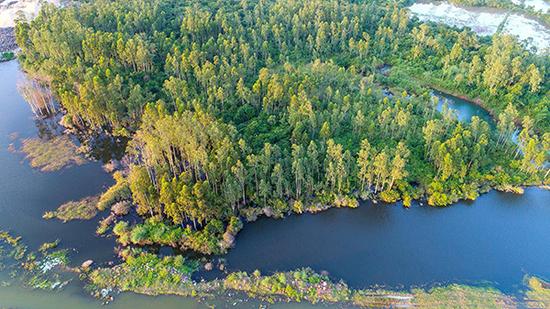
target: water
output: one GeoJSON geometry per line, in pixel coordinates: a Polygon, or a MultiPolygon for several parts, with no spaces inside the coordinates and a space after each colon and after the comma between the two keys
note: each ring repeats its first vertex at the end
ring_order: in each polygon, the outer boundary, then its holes
{"type": "MultiPolygon", "coordinates": [[[[107,306],[102,306],[98,301],[83,295],[81,286],[67,286],[62,292],[32,291],[18,287],[0,287],[0,308],[13,308],[36,309],[97,309],[101,308],[114,309],[148,309],[152,308],[173,309],[228,308],[260,308],[260,304],[265,307],[267,304],[252,300],[238,301],[240,300],[224,300],[214,299],[198,302],[194,299],[175,296],[161,296],[155,297],[131,293],[124,293],[116,296],[116,301],[111,303],[107,306]]],[[[269,308],[279,309],[285,309],[289,308],[296,309],[325,308],[328,306],[320,305],[313,305],[305,303],[279,303],[273,305],[269,304],[269,308]]]]}
{"type": "Polygon", "coordinates": [[[365,203],[356,209],[332,209],[323,213],[289,217],[283,220],[262,219],[245,227],[237,237],[236,246],[227,256],[229,268],[251,271],[258,269],[264,272],[281,271],[309,266],[318,271],[327,270],[333,278],[342,278],[353,287],[364,288],[374,284],[382,284],[392,288],[419,286],[453,282],[474,284],[488,281],[504,291],[511,292],[521,286],[523,275],[534,274],[550,278],[550,220],[550,192],[537,189],[527,189],[523,196],[494,192],[484,195],[474,202],[461,202],[446,208],[437,208],[415,205],[409,209],[396,205],[390,205],[365,203]]]}
{"type": "MultiPolygon", "coordinates": [[[[17,139],[55,134],[59,129],[54,121],[35,119],[28,105],[19,94],[16,87],[17,81],[24,78],[16,61],[0,63],[0,134],[0,230],[8,230],[14,235],[21,235],[24,244],[35,250],[43,243],[61,239],[60,248],[76,249],[70,253],[72,264],[77,266],[89,258],[100,264],[115,260],[113,249],[115,245],[114,240],[94,236],[98,222],[104,213],[89,221],[77,221],[64,224],[56,220],[45,220],[41,218],[45,211],[53,210],[65,202],[100,193],[113,183],[111,176],[102,170],[101,162],[91,162],[82,166],[70,167],[57,172],[45,173],[32,169],[24,159],[23,154],[8,151],[9,145],[15,142],[10,135],[17,132],[17,139]]],[[[83,289],[83,284],[76,279],[71,284],[61,291],[52,292],[28,289],[17,285],[5,287],[0,285],[0,308],[52,309],[71,308],[85,309],[102,307],[100,302],[87,294],[83,289]]],[[[218,308],[240,308],[257,307],[262,303],[251,300],[242,303],[235,300],[217,299],[199,302],[195,299],[171,296],[153,297],[128,293],[117,295],[116,301],[107,308],[206,308],[210,305],[214,305],[218,308]]],[[[312,308],[307,304],[278,304],[276,308],[312,308]]],[[[8,274],[0,272],[0,281],[9,281],[8,274]]],[[[101,151],[100,156],[106,155],[101,151]]]]}
{"type": "Polygon", "coordinates": [[[432,90],[432,94],[439,98],[439,103],[437,108],[440,113],[443,109],[444,103],[447,103],[447,107],[455,111],[457,116],[458,120],[464,122],[470,122],[472,117],[476,116],[485,121],[490,125],[494,125],[494,120],[488,111],[477,105],[471,102],[436,90],[432,90]]]}
{"type": "MultiPolygon", "coordinates": [[[[550,192],[537,189],[528,189],[523,196],[492,192],[471,203],[462,202],[444,209],[415,205],[409,209],[397,205],[374,205],[366,203],[357,209],[334,209],[314,215],[292,216],[282,220],[262,219],[247,225],[237,237],[237,246],[226,256],[229,269],[252,271],[259,268],[264,274],[310,266],[317,271],[327,270],[334,279],[343,279],[357,289],[379,283],[395,288],[415,286],[429,286],[435,283],[474,283],[489,282],[504,291],[518,291],[525,273],[550,278],[550,220],[550,192]]],[[[61,238],[62,247],[78,249],[71,256],[75,266],[88,258],[101,262],[113,260],[113,240],[94,236],[97,219],[64,224],[54,220],[46,221],[41,218],[44,211],[51,210],[68,201],[99,193],[112,183],[110,176],[103,171],[98,161],[52,173],[42,173],[31,169],[20,154],[7,151],[11,133],[18,132],[20,137],[31,137],[44,133],[43,123],[34,120],[28,106],[18,94],[15,86],[17,79],[22,77],[16,61],[0,63],[0,188],[0,228],[23,236],[23,241],[34,249],[44,242],[61,238]]],[[[0,287],[0,307],[37,308],[100,308],[101,304],[83,291],[81,282],[75,281],[61,292],[32,291],[18,286],[0,287]]],[[[234,300],[216,299],[202,303],[192,299],[172,296],[152,297],[123,292],[109,308],[202,308],[210,304],[220,307],[233,307],[234,300]]],[[[237,308],[257,307],[261,303],[251,301],[235,304],[237,308]]],[[[308,304],[277,304],[282,308],[310,308],[308,304]]],[[[466,109],[456,107],[461,115],[466,109]]],[[[472,112],[480,108],[471,105],[472,112]]]]}
{"type": "Polygon", "coordinates": [[[9,144],[14,143],[10,135],[16,133],[19,138],[35,137],[39,134],[46,134],[44,121],[35,120],[29,106],[17,92],[16,82],[23,77],[16,61],[0,63],[0,74],[2,82],[0,86],[0,220],[0,228],[22,236],[25,243],[35,249],[44,242],[50,242],[60,238],[62,247],[74,248],[78,251],[74,256],[75,264],[88,259],[104,261],[112,258],[114,241],[94,236],[98,220],[74,222],[64,224],[56,220],[47,221],[41,218],[44,212],[55,209],[65,202],[100,193],[113,183],[111,176],[103,171],[99,162],[92,162],[81,166],[68,168],[57,172],[43,173],[31,168],[22,153],[13,153],[8,150],[9,144]]]}

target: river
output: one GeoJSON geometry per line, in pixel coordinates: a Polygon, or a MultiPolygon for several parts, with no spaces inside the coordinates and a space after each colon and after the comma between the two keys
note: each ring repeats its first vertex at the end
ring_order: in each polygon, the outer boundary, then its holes
{"type": "Polygon", "coordinates": [[[432,94],[439,99],[439,103],[437,108],[440,113],[443,109],[444,104],[447,104],[447,107],[455,111],[457,116],[458,120],[464,122],[470,122],[472,117],[476,116],[488,123],[491,126],[495,127],[495,122],[489,112],[480,106],[469,101],[441,92],[437,90],[432,90],[432,94]]]}
{"type": "MultiPolygon", "coordinates": [[[[246,225],[237,238],[236,247],[225,257],[230,270],[262,270],[264,274],[309,266],[318,271],[326,270],[335,279],[343,279],[353,287],[361,288],[376,284],[399,288],[449,283],[491,284],[505,292],[516,293],[522,286],[522,279],[527,273],[550,278],[550,208],[547,204],[550,199],[550,192],[531,187],[522,196],[495,192],[487,193],[474,202],[463,202],[441,209],[415,204],[408,210],[399,204],[391,205],[364,203],[357,209],[334,209],[314,215],[308,214],[277,220],[264,218],[246,225]]],[[[88,258],[101,262],[114,260],[112,239],[93,236],[98,219],[64,224],[57,221],[46,221],[41,218],[44,211],[54,209],[62,203],[99,193],[112,183],[111,177],[102,169],[99,161],[50,173],[44,173],[31,169],[21,154],[8,151],[8,147],[13,141],[10,135],[15,132],[22,138],[44,134],[44,123],[34,119],[29,107],[17,92],[16,81],[23,77],[16,61],[0,63],[0,153],[0,228],[23,236],[23,241],[34,250],[41,243],[61,238],[62,247],[77,249],[71,255],[73,264],[77,265],[88,258]]],[[[18,286],[0,287],[0,307],[43,308],[99,308],[100,304],[82,290],[82,283],[75,281],[63,290],[56,292],[32,291],[18,286]]],[[[110,308],[201,308],[207,306],[192,299],[179,297],[151,297],[125,293],[118,296],[110,308]]],[[[463,120],[479,114],[479,107],[470,104],[470,109],[457,107],[456,102],[448,105],[457,109],[463,120]]],[[[233,306],[233,300],[212,300],[207,303],[224,307],[233,306]]],[[[275,307],[309,308],[308,304],[279,304],[275,307]]],[[[236,303],[236,307],[257,307],[259,302],[236,303]]],[[[6,274],[0,273],[0,281],[7,279],[6,274]]]]}

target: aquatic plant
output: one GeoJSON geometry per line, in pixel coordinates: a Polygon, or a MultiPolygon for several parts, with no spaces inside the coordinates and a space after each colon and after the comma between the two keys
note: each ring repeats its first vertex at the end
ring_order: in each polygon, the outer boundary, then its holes
{"type": "Polygon", "coordinates": [[[196,291],[203,292],[207,292],[208,288],[198,286],[190,279],[192,274],[199,267],[195,262],[187,260],[181,256],[169,257],[161,258],[153,254],[141,252],[143,253],[132,254],[127,257],[124,263],[110,268],[100,268],[92,271],[88,276],[89,284],[87,288],[95,295],[105,297],[101,291],[116,289],[123,291],[131,291],[149,295],[172,294],[184,296],[192,296],[196,295],[196,291]]]}
{"type": "Polygon", "coordinates": [[[68,254],[68,249],[52,251],[58,244],[59,240],[41,245],[38,252],[29,251],[27,246],[23,245],[20,236],[16,237],[5,231],[0,231],[0,244],[4,243],[8,245],[9,249],[5,251],[0,250],[0,264],[6,268],[10,269],[14,279],[16,279],[24,285],[33,288],[49,290],[59,289],[64,286],[71,280],[66,272],[69,261],[68,254]]]}
{"type": "Polygon", "coordinates": [[[97,215],[98,211],[97,206],[98,198],[96,195],[91,197],[86,197],[80,200],[76,201],[70,201],[62,205],[57,209],[53,211],[49,211],[44,213],[43,218],[48,219],[56,218],[65,222],[73,220],[87,220],[91,219],[97,215]]]}
{"type": "Polygon", "coordinates": [[[18,83],[17,87],[19,92],[30,106],[33,112],[37,116],[47,116],[54,115],[57,111],[56,105],[51,91],[49,86],[43,84],[36,80],[24,79],[18,83]]]}
{"type": "Polygon", "coordinates": [[[64,136],[57,136],[50,139],[32,138],[23,139],[22,144],[21,151],[26,154],[26,158],[30,161],[30,165],[34,168],[37,168],[44,172],[49,172],[56,171],[71,165],[81,165],[87,162],[86,160],[78,154],[77,147],[68,136],[62,135],[64,136]]]}

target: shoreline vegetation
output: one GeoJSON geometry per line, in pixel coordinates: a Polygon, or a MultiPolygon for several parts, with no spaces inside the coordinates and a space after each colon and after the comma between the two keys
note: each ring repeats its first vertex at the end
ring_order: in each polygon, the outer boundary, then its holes
{"type": "Polygon", "coordinates": [[[65,249],[56,249],[59,244],[59,240],[49,243],[43,243],[37,251],[31,251],[27,246],[22,243],[20,236],[14,236],[5,231],[0,231],[0,272],[9,272],[10,282],[2,282],[2,284],[10,284],[16,282],[28,288],[46,290],[60,290],[69,283],[72,279],[69,274],[75,271],[69,267],[69,251],[65,249]]]}
{"type": "Polygon", "coordinates": [[[53,290],[60,290],[69,282],[76,279],[76,275],[86,283],[86,290],[106,303],[114,301],[117,294],[123,292],[131,292],[154,296],[163,295],[175,295],[194,298],[205,303],[214,298],[224,298],[234,300],[256,299],[266,303],[283,302],[308,302],[314,304],[320,303],[338,305],[350,305],[364,308],[410,306],[424,308],[447,307],[515,308],[522,304],[529,308],[544,308],[550,304],[550,284],[539,278],[527,275],[524,280],[526,288],[518,297],[507,295],[489,286],[474,286],[455,284],[425,288],[412,288],[408,291],[400,290],[390,290],[376,286],[365,289],[352,289],[344,281],[334,281],[326,274],[320,274],[308,268],[265,275],[257,271],[252,273],[240,272],[230,272],[223,278],[206,281],[194,281],[191,276],[201,267],[199,261],[185,259],[181,255],[163,257],[135,248],[127,248],[123,254],[124,261],[116,266],[104,267],[90,267],[91,261],[78,268],[71,267],[67,250],[56,250],[60,240],[43,244],[37,252],[31,251],[21,243],[21,239],[3,231],[0,234],[0,245],[9,247],[0,254],[3,272],[8,269],[18,274],[11,279],[17,278],[26,286],[38,289],[53,290]]]}
{"type": "Polygon", "coordinates": [[[474,0],[447,0],[451,3],[466,8],[481,8],[486,7],[509,10],[509,12],[515,13],[519,13],[529,18],[542,22],[545,26],[550,27],[550,5],[546,2],[547,8],[546,12],[543,8],[538,9],[529,5],[531,1],[513,0],[496,1],[474,0]]]}
{"type": "Polygon", "coordinates": [[[240,272],[229,273],[225,278],[198,282],[191,280],[191,275],[197,266],[184,260],[181,256],[160,258],[156,255],[142,252],[133,254],[127,257],[125,262],[111,268],[101,268],[93,270],[87,274],[88,285],[87,289],[95,296],[111,302],[117,292],[132,292],[154,296],[161,295],[174,295],[197,298],[206,302],[213,297],[247,297],[271,303],[278,302],[301,302],[348,305],[367,308],[411,306],[425,308],[444,307],[479,308],[516,308],[520,302],[525,302],[529,308],[542,308],[550,300],[548,284],[535,277],[526,277],[526,282],[529,289],[525,294],[524,298],[519,300],[511,296],[506,295],[491,287],[478,287],[455,284],[426,289],[414,288],[409,291],[401,291],[387,290],[377,287],[359,290],[348,287],[343,281],[335,282],[326,275],[319,274],[308,268],[285,272],[279,272],[269,275],[262,275],[258,270],[252,273],[240,272]]]}
{"type": "MultiPolygon", "coordinates": [[[[404,293],[375,290],[355,290],[308,269],[270,275],[235,273],[210,282],[194,282],[190,277],[199,265],[180,256],[160,257],[132,247],[165,246],[209,255],[222,254],[232,247],[244,221],[253,221],[259,216],[281,218],[291,213],[315,212],[334,207],[358,207],[360,199],[393,203],[401,200],[406,208],[414,201],[424,201],[431,206],[443,207],[460,200],[472,200],[491,189],[520,193],[523,186],[550,185],[547,163],[550,144],[548,59],[530,53],[510,35],[479,39],[474,33],[416,21],[402,6],[362,2],[273,0],[232,3],[161,1],[98,1],[60,8],[46,4],[35,20],[16,24],[20,66],[34,76],[42,76],[67,114],[63,117],[75,126],[129,140],[123,170],[114,174],[115,184],[100,196],[67,203],[44,217],[58,217],[62,220],[86,218],[106,209],[110,211],[96,229],[100,236],[111,231],[123,248],[119,252],[125,261],[115,267],[94,269],[87,274],[92,292],[107,299],[113,289],[153,295],[164,294],[205,297],[232,291],[272,300],[342,303],[364,306],[416,305],[435,306],[450,300],[458,306],[513,307],[515,300],[495,290],[456,285],[404,293]],[[437,113],[437,103],[426,91],[418,91],[418,81],[450,89],[482,100],[494,114],[496,129],[476,116],[470,123],[460,123],[448,109],[437,113]],[[384,96],[375,70],[383,63],[395,64],[382,83],[408,90],[391,98],[384,96]],[[519,119],[521,126],[517,145],[510,140],[519,119]]],[[[22,147],[32,166],[48,172],[84,162],[67,135],[50,140],[26,139],[22,147]]],[[[543,284],[532,283],[535,289],[546,291],[543,284]]]]}
{"type": "Polygon", "coordinates": [[[291,213],[314,212],[331,207],[357,207],[361,199],[390,203],[401,201],[406,208],[415,200],[425,201],[432,206],[447,206],[459,200],[472,200],[491,189],[520,193],[523,186],[545,185],[550,181],[546,164],[550,142],[547,93],[549,86],[544,58],[527,52],[512,36],[494,36],[491,40],[445,26],[421,23],[408,17],[408,9],[395,5],[355,3],[315,2],[307,5],[291,0],[279,0],[266,3],[228,4],[220,11],[217,4],[194,3],[194,8],[173,1],[148,3],[103,1],[59,8],[47,4],[35,20],[15,25],[22,68],[52,85],[52,93],[67,113],[63,118],[80,127],[129,138],[125,167],[112,191],[124,190],[124,203],[141,218],[134,225],[113,212],[101,221],[97,234],[105,234],[111,227],[121,245],[163,245],[210,254],[222,253],[232,246],[243,217],[249,222],[261,215],[279,218],[291,213]],[[476,116],[470,123],[460,123],[448,109],[439,114],[435,100],[426,91],[419,91],[419,80],[451,90],[472,89],[463,95],[482,98],[484,107],[498,114],[495,128],[476,116]],[[131,35],[126,27],[112,25],[104,29],[95,29],[94,12],[100,10],[117,17],[147,10],[139,36],[131,35]],[[418,94],[385,97],[380,81],[418,94]],[[209,22],[203,25],[183,12],[198,9],[209,22]],[[394,64],[387,77],[377,75],[377,68],[385,63],[394,64]],[[66,57],[48,53],[47,46],[63,46],[66,57]],[[510,142],[519,118],[522,125],[517,144],[510,142]],[[164,34],[169,46],[161,45],[151,30],[164,34]],[[297,20],[286,29],[277,21],[288,20],[291,13],[297,20]],[[274,20],[257,19],[257,14],[275,15],[274,20]],[[234,14],[241,14],[253,23],[248,25],[234,14]],[[322,20],[310,24],[311,16],[323,16],[322,20]],[[257,34],[267,23],[268,33],[257,34]],[[67,41],[79,42],[68,46],[58,43],[67,41]],[[327,33],[340,33],[331,40],[327,33]],[[166,13],[178,15],[166,20],[166,13]]]}
{"type": "Polygon", "coordinates": [[[36,168],[44,172],[51,172],[60,170],[69,166],[86,164],[86,160],[78,153],[78,148],[68,135],[60,135],[48,139],[38,138],[28,138],[21,141],[22,145],[20,151],[24,153],[27,160],[29,160],[31,167],[36,168]]]}
{"type": "Polygon", "coordinates": [[[6,28],[0,28],[0,62],[10,61],[16,58],[16,53],[18,48],[15,39],[14,27],[8,27],[6,28]]]}
{"type": "Polygon", "coordinates": [[[62,205],[57,209],[53,211],[48,211],[44,213],[43,218],[46,219],[51,219],[56,218],[63,221],[64,223],[73,220],[88,220],[93,218],[97,215],[98,211],[97,203],[99,199],[98,197],[87,197],[77,201],[71,201],[66,203],[62,205]]]}

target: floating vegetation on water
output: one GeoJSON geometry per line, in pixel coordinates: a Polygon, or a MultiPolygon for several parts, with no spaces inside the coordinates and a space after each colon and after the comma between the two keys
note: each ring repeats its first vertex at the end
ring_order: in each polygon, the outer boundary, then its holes
{"type": "MultiPolygon", "coordinates": [[[[6,256],[14,259],[19,260],[23,259],[27,251],[27,247],[21,243],[21,236],[13,236],[8,232],[4,231],[0,231],[0,243],[6,243],[10,248],[6,256]]],[[[4,258],[3,254],[0,258],[4,258]]]]}
{"type": "Polygon", "coordinates": [[[108,216],[100,221],[98,226],[96,230],[96,234],[101,235],[105,234],[109,229],[116,219],[116,216],[112,213],[110,213],[109,216],[108,216]]]}
{"type": "Polygon", "coordinates": [[[22,140],[22,146],[21,150],[26,154],[26,158],[30,160],[30,163],[33,168],[37,168],[44,172],[49,172],[56,171],[71,165],[81,165],[87,162],[86,160],[78,154],[77,147],[68,136],[58,136],[48,140],[37,138],[30,138],[22,140]]]}
{"type": "Polygon", "coordinates": [[[21,277],[26,286],[37,289],[49,290],[62,289],[71,279],[67,277],[67,273],[63,271],[67,266],[69,261],[68,256],[68,250],[58,250],[50,253],[42,252],[42,257],[39,259],[32,259],[24,264],[24,269],[26,270],[21,277]]]}
{"type": "MultiPolygon", "coordinates": [[[[59,289],[66,285],[70,280],[66,271],[69,261],[68,254],[68,250],[64,250],[50,251],[59,245],[59,240],[50,243],[46,243],[41,246],[38,252],[28,251],[26,246],[22,244],[20,236],[13,236],[9,233],[5,231],[0,231],[0,245],[7,245],[7,248],[0,246],[0,262],[3,270],[10,270],[10,278],[18,280],[26,286],[33,288],[50,290],[59,289]]],[[[10,285],[10,282],[5,283],[10,285]]]]}
{"type": "Polygon", "coordinates": [[[60,240],[58,239],[53,242],[48,242],[44,243],[40,246],[38,250],[41,252],[45,252],[49,250],[57,248],[58,244],[59,246],[60,240]]]}
{"type": "Polygon", "coordinates": [[[91,219],[96,216],[97,212],[98,212],[97,205],[99,198],[95,196],[84,198],[78,201],[71,201],[64,204],[60,206],[57,210],[51,211],[46,212],[42,217],[46,219],[51,219],[56,218],[65,222],[73,220],[87,220],[91,219]]]}

